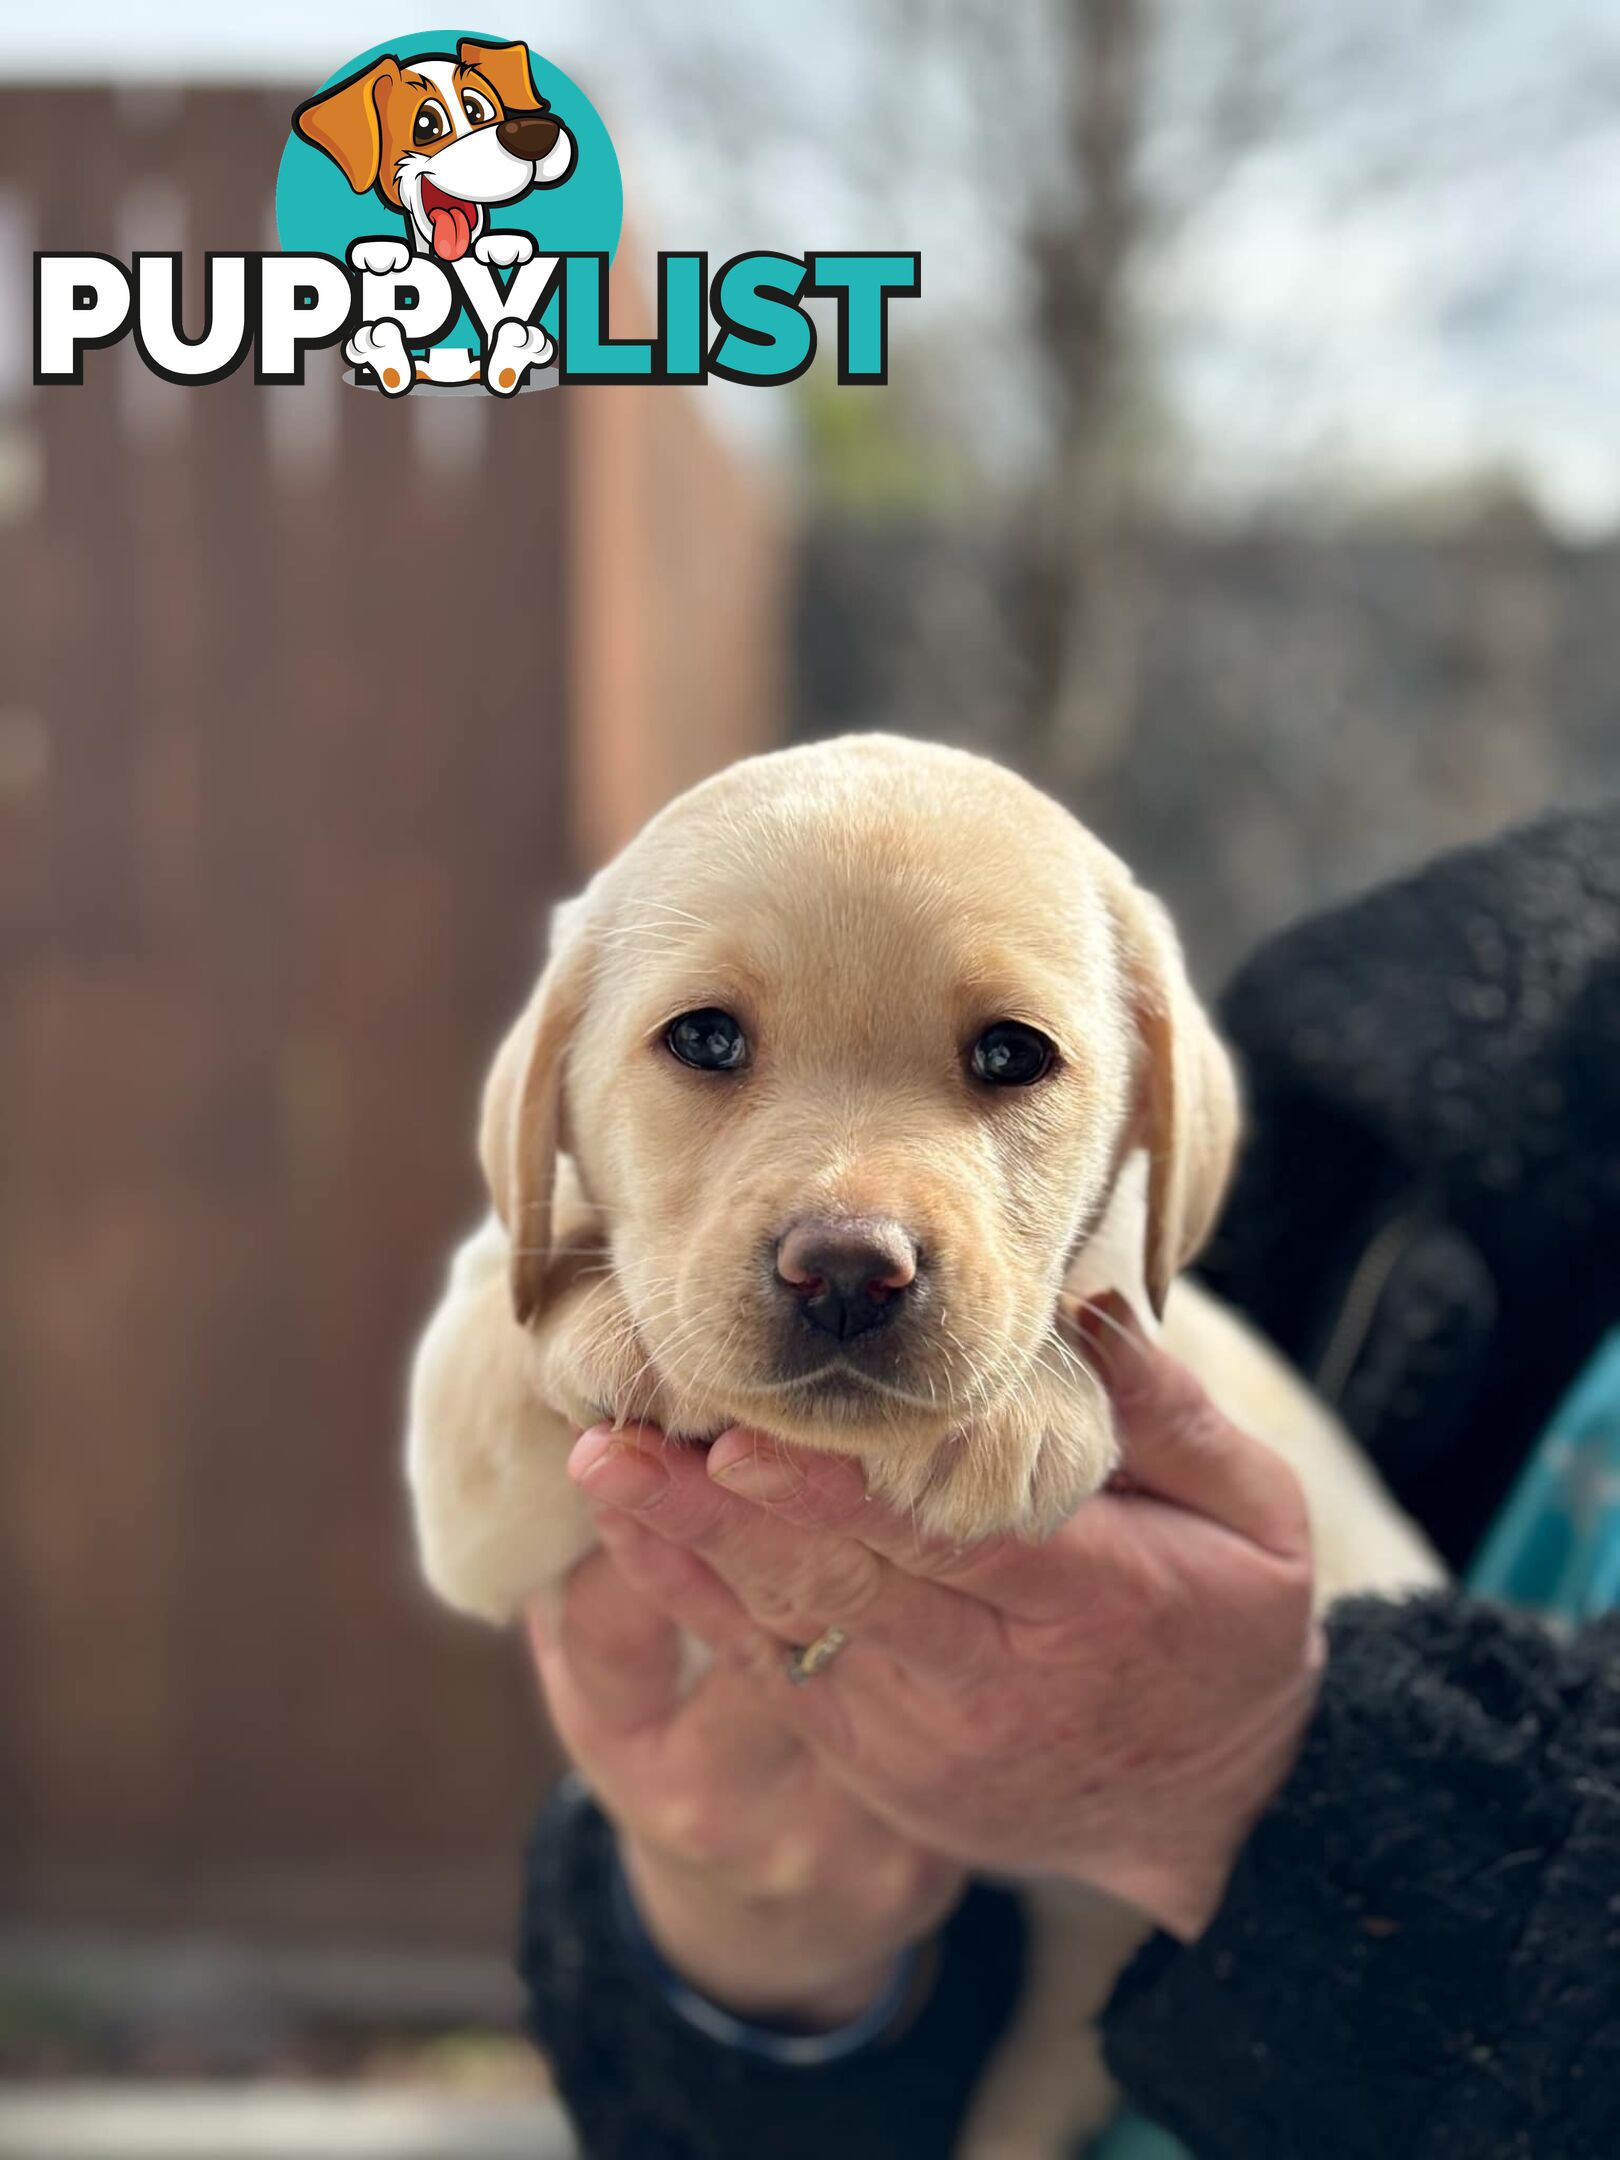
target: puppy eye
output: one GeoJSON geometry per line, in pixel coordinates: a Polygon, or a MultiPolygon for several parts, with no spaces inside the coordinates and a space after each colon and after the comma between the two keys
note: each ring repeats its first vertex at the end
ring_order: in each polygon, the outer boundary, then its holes
{"type": "Polygon", "coordinates": [[[475,127],[480,126],[494,118],[493,109],[484,98],[475,92],[464,90],[461,94],[461,101],[469,123],[475,127]]]}
{"type": "Polygon", "coordinates": [[[418,147],[439,140],[450,132],[449,118],[443,107],[437,101],[429,100],[420,107],[416,115],[413,127],[413,141],[418,147]]]}
{"type": "Polygon", "coordinates": [[[740,1024],[731,1014],[719,1009],[705,1008],[681,1015],[670,1024],[664,1036],[667,1047],[680,1062],[698,1071],[733,1072],[745,1063],[748,1044],[740,1024]]]}
{"type": "Polygon", "coordinates": [[[1051,1041],[1034,1028],[1006,1020],[992,1025],[973,1043],[968,1060],[974,1076],[990,1085],[1001,1087],[1026,1087],[1041,1079],[1053,1066],[1057,1051],[1051,1041]]]}

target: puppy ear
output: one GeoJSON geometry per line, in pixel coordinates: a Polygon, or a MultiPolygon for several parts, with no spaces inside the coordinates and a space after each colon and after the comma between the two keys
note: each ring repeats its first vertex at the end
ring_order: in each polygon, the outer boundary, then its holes
{"type": "Polygon", "coordinates": [[[361,73],[308,100],[295,111],[292,122],[297,133],[336,162],[355,193],[364,194],[374,188],[380,175],[382,155],[380,106],[400,81],[399,62],[390,54],[361,73]]]}
{"type": "Polygon", "coordinates": [[[567,1052],[586,1001],[590,953],[574,927],[578,917],[560,908],[554,920],[552,957],[530,1002],[498,1050],[484,1093],[479,1150],[488,1188],[510,1244],[512,1304],[519,1323],[527,1324],[541,1313],[547,1300],[553,1245],[553,1200],[562,1134],[562,1095],[567,1052]]]}
{"type": "Polygon", "coordinates": [[[1149,1154],[1144,1275],[1153,1311],[1161,1316],[1172,1280],[1202,1246],[1215,1221],[1235,1155],[1240,1119],[1239,1091],[1230,1057],[1189,982],[1178,938],[1165,909],[1126,875],[1113,893],[1114,911],[1138,1041],[1137,1141],[1149,1154]]]}
{"type": "Polygon", "coordinates": [[[506,113],[542,110],[548,105],[534,81],[529,48],[525,42],[497,44],[464,37],[458,42],[457,55],[461,66],[477,69],[493,87],[506,113]]]}

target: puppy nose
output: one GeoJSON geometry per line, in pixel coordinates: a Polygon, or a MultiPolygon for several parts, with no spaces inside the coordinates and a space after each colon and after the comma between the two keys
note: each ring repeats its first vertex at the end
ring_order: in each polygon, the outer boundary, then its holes
{"type": "Polygon", "coordinates": [[[499,144],[514,155],[532,163],[548,155],[558,140],[559,123],[548,114],[536,111],[510,114],[497,123],[496,134],[499,144]]]}
{"type": "Polygon", "coordinates": [[[861,1335],[893,1318],[917,1273],[917,1248],[900,1224],[888,1220],[810,1218],[791,1225],[777,1243],[776,1275],[798,1301],[804,1318],[817,1329],[841,1341],[861,1335]]]}

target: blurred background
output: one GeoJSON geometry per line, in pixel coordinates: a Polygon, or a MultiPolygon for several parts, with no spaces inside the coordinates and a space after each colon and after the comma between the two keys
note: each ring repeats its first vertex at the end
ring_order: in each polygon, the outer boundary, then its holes
{"type": "Polygon", "coordinates": [[[351,55],[422,20],[319,0],[232,14],[185,0],[81,0],[69,19],[0,6],[0,2077],[0,2154],[545,2151],[543,2091],[509,2032],[516,1846],[555,1763],[513,1648],[435,1612],[414,1584],[397,1463],[404,1357],[454,1238],[479,1209],[470,1135],[481,1068],[537,965],[544,910],[675,789],[751,747],[857,727],[886,726],[988,748],[1073,802],[1173,904],[1205,988],[1285,918],[1505,821],[1620,785],[1620,429],[1619,18],[1599,0],[1350,9],[1329,0],[554,0],[464,28],[529,40],[587,87],[616,135],[630,215],[615,304],[629,327],[657,247],[920,248],[923,296],[894,304],[889,386],[839,389],[827,356],[791,391],[592,390],[381,405],[317,362],[304,389],[169,388],[122,350],[90,357],[82,390],[30,390],[32,250],[273,246],[269,195],[292,104],[351,55]]]}

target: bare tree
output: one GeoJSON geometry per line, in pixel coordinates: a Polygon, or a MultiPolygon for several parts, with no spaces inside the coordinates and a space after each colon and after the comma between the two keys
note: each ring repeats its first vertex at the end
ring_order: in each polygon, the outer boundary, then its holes
{"type": "Polygon", "coordinates": [[[1118,443],[1130,356],[1129,279],[1144,220],[1139,177],[1148,37],[1145,0],[1067,0],[1059,15],[1063,123],[1072,183],[1029,233],[1028,247],[1036,275],[1036,320],[1052,414],[1052,448],[1047,478],[1034,507],[1029,619],[1033,695],[1029,721],[1031,761],[1057,785],[1071,785],[1116,753],[1130,706],[1131,594],[1118,443]]]}
{"type": "MultiPolygon", "coordinates": [[[[1170,439],[1166,322],[1155,313],[1162,268],[1215,222],[1267,159],[1334,212],[1408,199],[1421,216],[1422,190],[1539,171],[1606,127],[1620,61],[1620,31],[1511,47],[1513,65],[1474,65],[1465,22],[1430,10],[1347,10],[1340,0],[906,0],[827,0],[819,19],[840,22],[835,94],[798,64],[792,46],[738,38],[736,17],[718,4],[676,12],[639,0],[638,59],[665,110],[674,91],[687,134],[722,147],[712,164],[754,230],[772,175],[798,186],[809,154],[839,213],[897,240],[914,228],[920,206],[948,184],[1023,269],[1015,321],[948,318],[921,366],[897,367],[888,424],[935,468],[967,447],[981,459],[963,576],[1020,561],[1017,605],[975,613],[1004,749],[1064,793],[1125,760],[1137,694],[1142,546],[1162,499],[1153,455],[1170,439]],[[1024,426],[1020,457],[1002,454],[1011,408],[1024,426]]],[[[957,603],[918,600],[910,643],[920,705],[941,675],[960,681],[966,629],[957,603]]],[[[1541,290],[1505,248],[1496,272],[1478,262],[1467,298],[1495,310],[1538,305],[1541,290]]],[[[1285,512],[1308,506],[1319,468],[1306,448],[1295,466],[1279,452],[1266,500],[1285,512]]],[[[1511,0],[1488,0],[1486,11],[1507,23],[1511,0]]]]}

